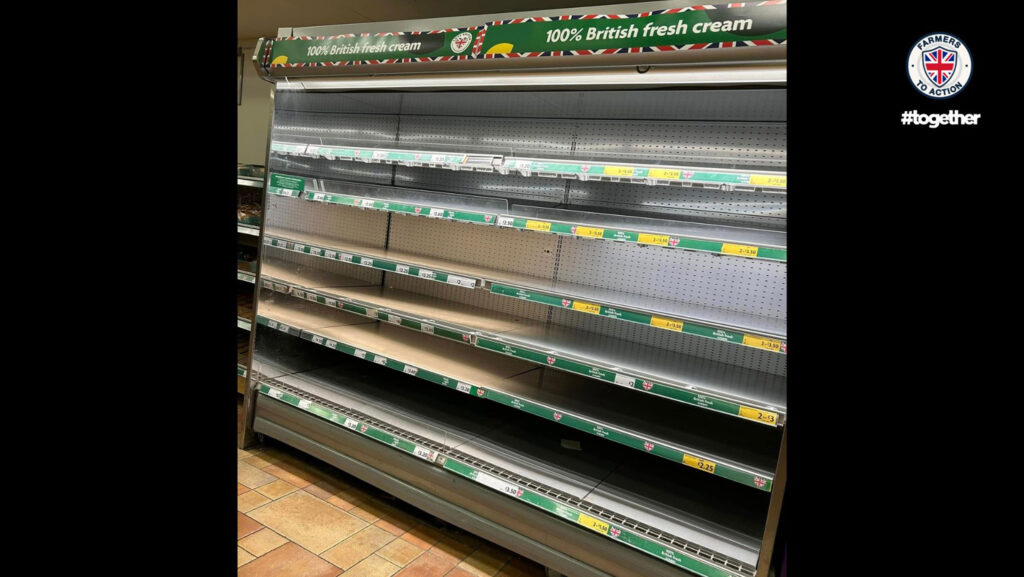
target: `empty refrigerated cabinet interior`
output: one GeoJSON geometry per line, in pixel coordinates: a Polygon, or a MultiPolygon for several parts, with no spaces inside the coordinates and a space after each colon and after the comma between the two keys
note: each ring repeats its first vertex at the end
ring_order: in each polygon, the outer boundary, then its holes
{"type": "MultiPolygon", "coordinates": [[[[388,61],[283,68],[272,64],[275,49],[262,43],[254,62],[265,77],[276,83],[253,326],[254,336],[243,445],[268,435],[316,456],[428,512],[569,576],[765,576],[769,569],[785,482],[786,392],[786,121],[783,43],[722,42],[698,64],[642,49],[599,61],[606,68],[584,70],[587,58],[561,59],[557,71],[541,65],[545,55],[524,56],[505,86],[497,79],[512,59],[469,56],[417,70],[409,59],[395,59],[397,75],[366,76],[387,69],[388,61]],[[635,79],[648,56],[658,75],[646,84],[635,79]]],[[[468,34],[487,46],[477,28],[435,21],[399,22],[438,34],[468,34]]],[[[345,37],[360,26],[292,29],[279,40],[345,37]]],[[[623,16],[640,20],[662,15],[666,2],[623,16]]],[[[477,18],[496,28],[516,19],[499,15],[477,18]]]]}

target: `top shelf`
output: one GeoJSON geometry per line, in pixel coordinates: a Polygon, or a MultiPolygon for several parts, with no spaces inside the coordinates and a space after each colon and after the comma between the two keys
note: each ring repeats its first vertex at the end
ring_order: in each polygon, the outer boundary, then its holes
{"type": "Polygon", "coordinates": [[[391,143],[332,139],[332,143],[308,142],[309,136],[282,135],[280,139],[271,142],[271,151],[281,154],[306,157],[438,168],[543,177],[571,178],[586,181],[604,181],[666,186],[700,187],[714,189],[785,193],[787,185],[787,173],[753,168],[743,169],[688,165],[669,162],[651,163],[649,157],[629,158],[617,153],[618,159],[519,155],[512,151],[480,146],[474,151],[434,145],[430,150],[397,148],[391,143]]]}
{"type": "Polygon", "coordinates": [[[264,179],[260,178],[256,178],[239,176],[237,178],[237,183],[239,186],[243,186],[255,188],[262,188],[264,183],[264,179]]]}

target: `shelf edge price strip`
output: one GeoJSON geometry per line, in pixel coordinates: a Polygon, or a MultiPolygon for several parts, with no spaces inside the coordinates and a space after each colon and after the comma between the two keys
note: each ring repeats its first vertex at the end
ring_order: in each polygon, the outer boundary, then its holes
{"type": "Polygon", "coordinates": [[[346,195],[334,193],[308,191],[304,197],[308,200],[354,207],[436,218],[440,218],[462,222],[468,222],[478,224],[496,224],[496,214],[464,211],[435,207],[346,195]]]}
{"type": "Polygon", "coordinates": [[[567,520],[587,529],[616,540],[665,561],[707,577],[732,577],[731,573],[675,550],[635,532],[627,527],[589,515],[577,508],[557,501],[520,485],[508,482],[459,461],[451,457],[445,457],[443,468],[491,489],[567,520]]]}
{"type": "Polygon", "coordinates": [[[532,289],[518,287],[497,282],[491,282],[490,292],[503,296],[544,304],[548,306],[575,310],[586,313],[655,327],[660,329],[673,331],[756,348],[780,354],[787,354],[787,344],[784,340],[720,328],[698,323],[643,313],[625,308],[619,308],[598,303],[592,303],[532,289]]]}

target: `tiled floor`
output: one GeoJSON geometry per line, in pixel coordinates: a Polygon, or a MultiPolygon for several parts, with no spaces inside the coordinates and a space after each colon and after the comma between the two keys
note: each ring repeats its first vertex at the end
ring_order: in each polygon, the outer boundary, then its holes
{"type": "MultiPolygon", "coordinates": [[[[269,438],[263,446],[248,451],[238,450],[238,572],[240,577],[375,577],[544,577],[543,567],[424,513],[331,466],[269,438]]],[[[242,404],[239,399],[239,431],[241,427],[242,404]]]]}

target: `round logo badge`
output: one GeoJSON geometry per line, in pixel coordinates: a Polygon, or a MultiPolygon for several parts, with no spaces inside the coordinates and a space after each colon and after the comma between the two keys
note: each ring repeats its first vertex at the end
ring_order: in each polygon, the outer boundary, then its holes
{"type": "Polygon", "coordinates": [[[471,44],[474,36],[468,32],[462,32],[454,37],[450,44],[451,50],[455,53],[463,53],[471,44]]]}
{"type": "Polygon", "coordinates": [[[920,93],[930,98],[941,99],[948,98],[958,93],[967,85],[973,70],[973,65],[970,53],[964,43],[955,36],[943,33],[933,33],[923,37],[914,44],[908,56],[907,68],[910,81],[920,93]]]}

